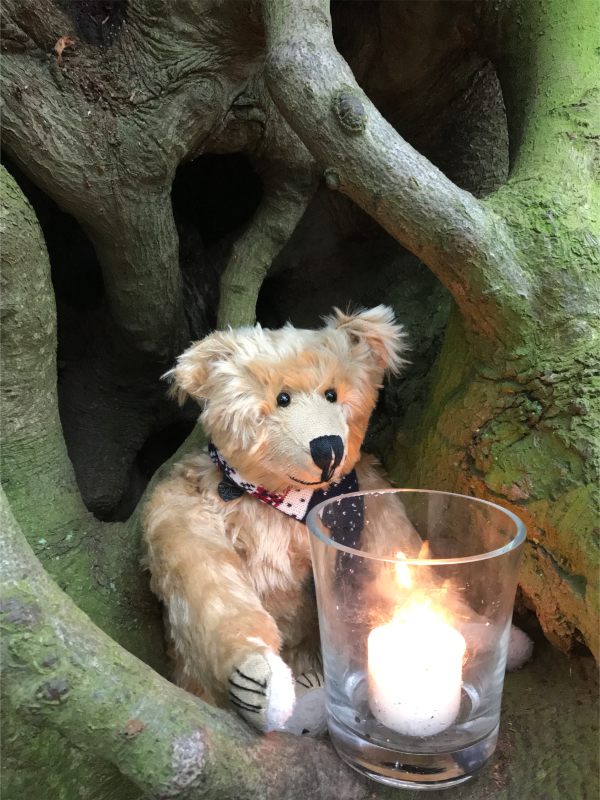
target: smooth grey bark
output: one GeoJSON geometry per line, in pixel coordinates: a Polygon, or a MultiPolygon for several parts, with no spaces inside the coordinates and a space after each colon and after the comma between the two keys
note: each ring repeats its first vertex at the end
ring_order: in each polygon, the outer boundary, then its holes
{"type": "Polygon", "coordinates": [[[521,269],[507,229],[501,218],[487,209],[470,194],[458,188],[396,133],[359,87],[347,65],[334,46],[327,0],[302,0],[295,2],[268,0],[263,4],[267,37],[267,82],[279,109],[316,158],[330,188],[342,192],[364,209],[401,243],[422,259],[448,288],[473,332],[484,335],[498,334],[510,307],[517,316],[529,294],[529,279],[521,269]],[[498,320],[497,297],[503,297],[503,318],[498,320]],[[496,302],[488,302],[491,294],[496,302]]]}
{"type": "Polygon", "coordinates": [[[235,103],[236,108],[243,111],[245,118],[259,118],[265,133],[249,151],[251,160],[263,182],[263,197],[248,226],[233,245],[232,251],[221,278],[220,299],[217,322],[219,327],[238,327],[254,323],[259,290],[275,259],[294,232],[316,190],[318,177],[313,158],[276,109],[261,77],[235,103]]]}
{"type": "Polygon", "coordinates": [[[221,279],[221,299],[218,320],[219,327],[238,327],[254,323],[259,291],[274,260],[295,229],[305,211],[316,187],[316,181],[311,176],[313,165],[309,164],[305,181],[293,183],[282,176],[268,177],[265,186],[265,194],[248,228],[233,245],[232,253],[221,279]]]}

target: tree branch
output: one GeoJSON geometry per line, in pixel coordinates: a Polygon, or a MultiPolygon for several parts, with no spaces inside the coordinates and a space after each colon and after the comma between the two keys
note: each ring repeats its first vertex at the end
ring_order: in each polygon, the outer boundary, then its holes
{"type": "Polygon", "coordinates": [[[515,256],[512,242],[502,221],[467,192],[461,190],[399,136],[359,88],[346,62],[338,53],[333,42],[328,0],[263,0],[267,42],[266,82],[279,109],[324,170],[327,185],[347,195],[428,265],[451,292],[469,324],[480,332],[500,334],[511,311],[517,314],[528,292],[528,281],[515,256]]]}
{"type": "Polygon", "coordinates": [[[218,317],[218,327],[251,325],[255,323],[256,305],[261,286],[275,258],[289,239],[305,211],[314,191],[316,182],[298,185],[281,175],[269,179],[264,189],[265,193],[249,226],[234,244],[230,258],[221,279],[221,290],[218,317]]]}
{"type": "Polygon", "coordinates": [[[358,800],[373,796],[372,788],[345,767],[325,742],[280,735],[257,737],[236,716],[211,707],[172,685],[101,632],[47,576],[22,535],[0,489],[0,522],[4,536],[1,560],[2,583],[0,606],[3,629],[3,685],[6,707],[40,726],[51,725],[78,747],[117,766],[121,772],[152,797],[221,798],[296,798],[299,786],[305,799],[358,800]]]}
{"type": "Polygon", "coordinates": [[[169,362],[187,339],[178,253],[179,243],[173,215],[169,186],[154,192],[144,192],[140,199],[139,185],[132,190],[117,184],[114,188],[111,211],[108,217],[94,223],[86,222],[84,226],[94,246],[103,271],[104,282],[114,328],[119,333],[118,346],[125,344],[139,359],[141,355],[162,366],[169,362]]]}
{"type": "Polygon", "coordinates": [[[79,603],[83,604],[103,627],[153,664],[159,665],[162,658],[162,637],[155,605],[139,565],[139,531],[124,525],[102,525],[88,512],[83,504],[64,442],[56,392],[56,314],[48,259],[42,234],[33,210],[13,178],[1,167],[2,202],[0,208],[0,221],[2,232],[2,281],[1,304],[2,328],[2,412],[0,419],[2,446],[2,482],[21,527],[52,573],[79,603]]]}
{"type": "MultiPolygon", "coordinates": [[[[52,51],[56,31],[72,34],[68,19],[52,12],[53,6],[44,0],[49,29],[45,34],[37,16],[15,2],[3,11],[13,24],[13,39],[22,38],[28,49],[39,45],[41,53],[10,51],[3,56],[4,147],[20,167],[63,208],[80,221],[94,245],[103,273],[108,312],[95,340],[100,346],[87,354],[86,363],[76,375],[68,362],[61,385],[61,407],[67,440],[85,500],[96,512],[107,514],[114,510],[126,485],[135,453],[169,412],[163,400],[164,392],[156,380],[188,338],[183,306],[177,235],[169,193],[176,165],[201,129],[202,107],[195,106],[185,91],[173,92],[160,104],[139,89],[140,73],[162,74],[161,69],[152,70],[142,56],[116,70],[114,49],[109,55],[79,40],[60,68],[52,51]]],[[[190,95],[199,102],[207,89],[188,83],[190,95]]]]}
{"type": "Polygon", "coordinates": [[[253,160],[263,180],[263,198],[248,227],[235,243],[228,263],[221,279],[221,291],[218,316],[218,327],[250,325],[254,323],[258,294],[273,261],[292,235],[316,189],[317,179],[314,161],[304,146],[275,108],[268,93],[262,84],[261,103],[266,120],[264,133],[259,146],[253,154],[253,160]]]}

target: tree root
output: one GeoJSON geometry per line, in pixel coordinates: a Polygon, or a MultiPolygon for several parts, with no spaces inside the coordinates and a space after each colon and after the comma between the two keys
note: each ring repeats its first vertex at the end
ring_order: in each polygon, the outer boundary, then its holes
{"type": "Polygon", "coordinates": [[[1,612],[3,629],[3,683],[6,705],[38,726],[52,726],[76,746],[111,763],[152,798],[271,798],[281,800],[296,798],[300,786],[304,798],[359,800],[371,796],[371,790],[339,760],[327,743],[281,735],[258,737],[232,714],[214,708],[169,683],[94,626],[88,617],[50,580],[23,537],[2,492],[0,496],[0,522],[3,531],[1,612]]]}

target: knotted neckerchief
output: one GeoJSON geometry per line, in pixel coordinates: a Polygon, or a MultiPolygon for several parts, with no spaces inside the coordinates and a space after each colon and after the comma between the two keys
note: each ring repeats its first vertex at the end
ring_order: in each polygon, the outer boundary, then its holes
{"type": "MultiPolygon", "coordinates": [[[[223,501],[228,502],[238,498],[246,493],[285,514],[305,524],[308,512],[322,501],[358,491],[359,487],[355,469],[343,477],[337,483],[331,484],[325,489],[312,490],[308,487],[299,489],[290,486],[282,493],[273,493],[262,487],[244,480],[240,474],[228,463],[213,444],[209,442],[208,449],[211,460],[223,471],[223,477],[218,486],[218,493],[223,501]]],[[[364,522],[364,503],[362,497],[354,497],[341,500],[328,506],[323,514],[322,521],[330,530],[333,539],[340,544],[357,549],[360,545],[360,540],[364,522]]]]}

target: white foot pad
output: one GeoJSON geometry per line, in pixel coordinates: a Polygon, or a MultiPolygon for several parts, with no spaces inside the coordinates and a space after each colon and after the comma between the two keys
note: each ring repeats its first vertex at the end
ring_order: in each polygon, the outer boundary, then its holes
{"type": "Polygon", "coordinates": [[[296,703],[293,713],[283,728],[286,732],[297,735],[320,736],[327,730],[326,703],[326,698],[322,674],[311,670],[296,677],[296,703]]]}
{"type": "Polygon", "coordinates": [[[272,650],[266,649],[259,652],[252,653],[233,669],[229,679],[229,695],[231,704],[242,717],[259,731],[266,732],[281,729],[293,712],[295,700],[294,684],[290,669],[272,650]]]}

